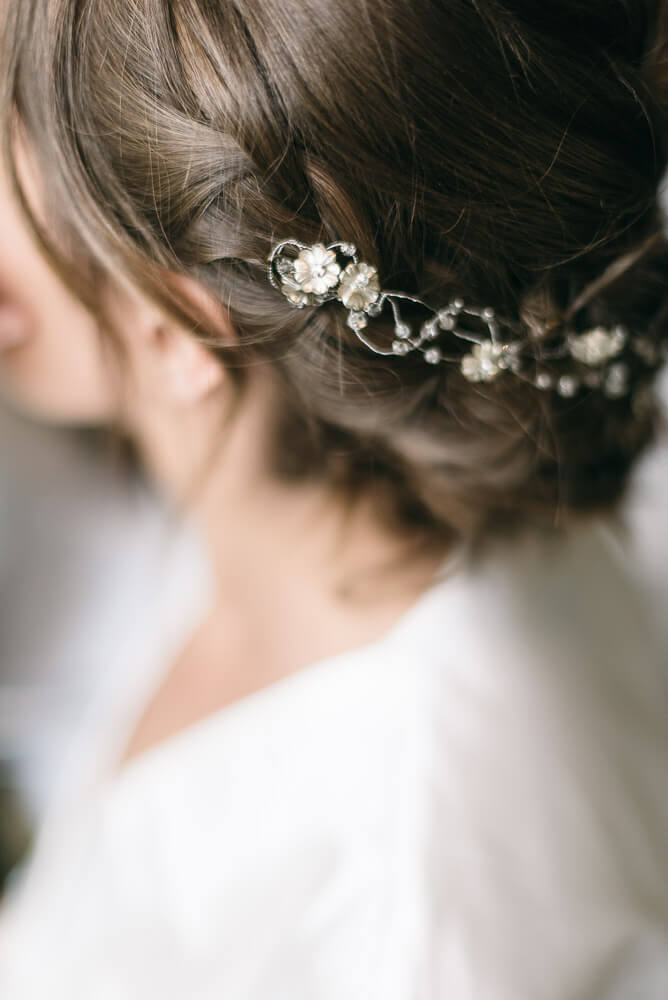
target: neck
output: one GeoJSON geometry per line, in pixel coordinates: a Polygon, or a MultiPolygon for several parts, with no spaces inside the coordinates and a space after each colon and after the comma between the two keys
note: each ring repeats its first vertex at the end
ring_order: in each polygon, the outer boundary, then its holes
{"type": "Polygon", "coordinates": [[[416,539],[398,535],[382,525],[371,499],[363,498],[350,505],[324,482],[281,483],[267,473],[267,432],[275,405],[271,392],[251,387],[221,435],[220,409],[171,419],[146,419],[136,422],[135,437],[147,465],[162,487],[180,503],[189,495],[189,505],[203,532],[214,573],[221,606],[237,609],[252,621],[262,621],[266,614],[280,614],[280,608],[336,608],[337,612],[369,613],[406,607],[429,583],[445,556],[443,549],[416,556],[416,539]],[[202,467],[205,471],[195,489],[190,487],[202,467]],[[208,453],[202,444],[209,441],[208,453]]]}

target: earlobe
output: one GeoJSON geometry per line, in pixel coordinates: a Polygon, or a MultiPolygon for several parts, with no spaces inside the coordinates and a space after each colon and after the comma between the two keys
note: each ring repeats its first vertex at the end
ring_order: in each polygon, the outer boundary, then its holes
{"type": "Polygon", "coordinates": [[[171,329],[167,330],[161,330],[163,362],[163,382],[165,391],[171,402],[177,405],[191,405],[201,401],[220,387],[223,381],[224,370],[222,365],[213,354],[192,335],[184,331],[171,329]]]}

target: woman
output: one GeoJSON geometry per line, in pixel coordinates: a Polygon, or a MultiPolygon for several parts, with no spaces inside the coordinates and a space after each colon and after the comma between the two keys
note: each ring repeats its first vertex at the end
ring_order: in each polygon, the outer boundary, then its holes
{"type": "Polygon", "coordinates": [[[3,93],[8,191],[0,276],[5,294],[3,366],[7,385],[23,406],[51,421],[116,426],[175,508],[192,518],[192,547],[157,576],[140,614],[153,641],[138,649],[115,635],[116,668],[71,746],[70,765],[4,918],[0,981],[5,996],[149,998],[553,998],[665,996],[668,964],[668,805],[659,786],[666,757],[665,658],[620,570],[602,518],[618,509],[635,461],[655,437],[658,419],[651,385],[665,357],[667,249],[655,198],[666,164],[666,115],[656,60],[657,5],[648,2],[546,3],[345,2],[117,3],[9,1],[5,9],[3,93]],[[190,587],[172,586],[206,552],[190,587]]]}

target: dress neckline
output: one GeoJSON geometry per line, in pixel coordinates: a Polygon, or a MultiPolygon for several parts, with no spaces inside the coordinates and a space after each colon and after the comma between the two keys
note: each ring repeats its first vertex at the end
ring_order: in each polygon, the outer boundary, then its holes
{"type": "Polygon", "coordinates": [[[150,670],[150,684],[142,686],[141,692],[111,737],[96,777],[96,786],[103,791],[120,787],[155,764],[231,720],[237,720],[250,712],[317,682],[318,678],[351,660],[370,657],[375,661],[379,652],[397,644],[413,631],[423,617],[429,616],[433,604],[441,604],[444,592],[452,586],[454,578],[459,576],[465,560],[465,550],[463,546],[450,553],[438,567],[431,582],[380,636],[351,648],[318,659],[255,690],[249,692],[191,722],[125,760],[121,757],[142,714],[166,678],[177,657],[210,611],[210,591],[200,589],[199,598],[189,610],[185,627],[179,630],[177,641],[172,640],[168,655],[163,649],[150,670]]]}

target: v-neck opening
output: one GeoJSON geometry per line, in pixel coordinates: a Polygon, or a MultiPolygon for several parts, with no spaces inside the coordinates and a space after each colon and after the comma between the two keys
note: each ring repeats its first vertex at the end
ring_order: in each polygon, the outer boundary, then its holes
{"type": "Polygon", "coordinates": [[[276,679],[231,701],[176,730],[123,761],[124,751],[143,714],[166,679],[180,652],[186,649],[190,640],[211,611],[211,605],[208,600],[183,632],[174,654],[161,660],[162,666],[150,674],[153,681],[147,695],[145,690],[140,704],[134,706],[128,725],[124,725],[120,738],[114,740],[114,750],[108,755],[98,774],[96,784],[105,788],[116,788],[159,759],[194,740],[230,719],[241,716],[255,707],[314,682],[317,677],[353,658],[363,657],[398,642],[405,631],[409,631],[430,605],[441,598],[444,590],[450,586],[465,558],[464,548],[451,552],[438,567],[430,583],[381,635],[343,651],[327,655],[276,679]]]}

